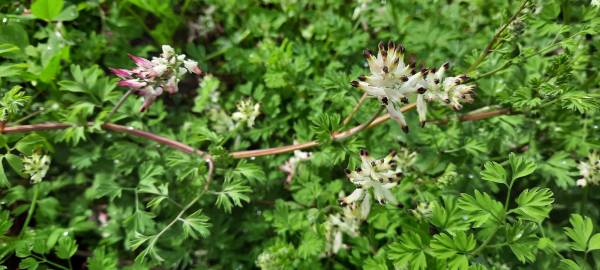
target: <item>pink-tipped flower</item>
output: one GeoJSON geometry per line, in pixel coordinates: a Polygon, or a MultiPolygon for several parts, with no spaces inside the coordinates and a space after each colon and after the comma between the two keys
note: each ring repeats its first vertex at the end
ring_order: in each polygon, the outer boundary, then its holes
{"type": "Polygon", "coordinates": [[[183,54],[177,55],[172,47],[167,45],[162,46],[163,53],[158,57],[154,57],[150,60],[145,58],[129,54],[129,56],[135,63],[137,67],[130,69],[125,69],[111,68],[110,70],[123,80],[118,82],[118,86],[130,88],[135,93],[143,97],[144,100],[140,110],[142,112],[148,109],[155,100],[165,91],[171,94],[175,94],[178,90],[178,83],[183,75],[189,72],[200,75],[203,72],[197,67],[197,62],[186,58],[183,54]]]}
{"type": "Polygon", "coordinates": [[[130,54],[127,55],[134,61],[136,65],[142,68],[150,68],[154,65],[153,64],[150,60],[137,56],[130,54]]]}
{"type": "Polygon", "coordinates": [[[195,74],[197,75],[201,75],[202,73],[201,69],[198,66],[196,61],[190,60],[185,60],[184,63],[185,68],[190,72],[195,74]]]}
{"type": "Polygon", "coordinates": [[[119,86],[126,87],[134,89],[138,89],[147,85],[146,84],[145,82],[142,82],[136,79],[129,79],[127,80],[123,80],[119,81],[117,85],[119,86]]]}
{"type": "Polygon", "coordinates": [[[125,69],[113,68],[109,68],[113,74],[114,74],[123,79],[127,79],[131,78],[132,72],[132,71],[125,69]]]}

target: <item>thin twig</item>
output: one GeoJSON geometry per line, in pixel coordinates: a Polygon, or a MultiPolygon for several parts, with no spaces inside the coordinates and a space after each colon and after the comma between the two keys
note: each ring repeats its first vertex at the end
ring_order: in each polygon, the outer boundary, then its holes
{"type": "Polygon", "coordinates": [[[485,48],[481,54],[471,66],[467,70],[465,73],[469,73],[479,66],[487,56],[491,53],[492,49],[496,44],[500,36],[513,21],[519,16],[521,12],[526,6],[529,0],[524,0],[519,8],[508,21],[508,22],[503,25],[494,35],[485,48]]]}
{"type": "MultiPolygon", "coordinates": [[[[209,174],[207,182],[209,182],[214,170],[214,166],[211,155],[206,152],[199,150],[178,141],[174,140],[149,132],[136,129],[132,127],[109,123],[101,124],[101,129],[117,132],[125,133],[135,137],[139,137],[144,138],[186,153],[195,154],[203,157],[209,166],[209,174]]],[[[231,153],[232,157],[238,159],[286,153],[321,145],[316,140],[303,143],[264,149],[240,151],[231,153]]],[[[66,129],[74,126],[66,123],[43,123],[40,124],[9,126],[4,129],[4,133],[9,134],[32,132],[37,131],[66,129]]],[[[383,123],[390,118],[389,114],[384,115],[376,118],[366,127],[360,125],[339,133],[332,135],[334,141],[338,141],[352,136],[364,129],[371,128],[383,123]]],[[[505,109],[501,109],[493,111],[488,111],[466,114],[458,118],[461,121],[476,121],[500,115],[509,114],[511,110],[505,109]]],[[[403,113],[415,108],[416,104],[409,104],[400,109],[403,113]]],[[[95,124],[93,122],[88,122],[89,127],[95,124]]]]}
{"type": "Polygon", "coordinates": [[[349,124],[353,117],[364,103],[366,100],[368,96],[369,95],[365,92],[361,97],[358,102],[354,107],[349,115],[344,119],[342,123],[344,127],[349,124]]]}
{"type": "Polygon", "coordinates": [[[111,118],[124,103],[128,97],[130,95],[134,92],[132,91],[134,90],[130,89],[121,97],[117,103],[110,112],[106,118],[105,122],[109,122],[111,118]]]}

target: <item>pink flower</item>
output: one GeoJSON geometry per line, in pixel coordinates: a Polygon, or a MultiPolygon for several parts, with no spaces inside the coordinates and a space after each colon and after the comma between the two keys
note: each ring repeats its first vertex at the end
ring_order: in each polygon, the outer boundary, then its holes
{"type": "Polygon", "coordinates": [[[178,86],[177,84],[178,82],[176,77],[172,76],[167,82],[164,86],[164,89],[170,94],[175,94],[178,90],[178,86]]]}
{"type": "Polygon", "coordinates": [[[109,68],[113,74],[114,74],[123,79],[127,79],[130,78],[133,72],[129,70],[125,69],[111,68],[109,68]]]}
{"type": "Polygon", "coordinates": [[[119,86],[131,88],[136,89],[146,86],[146,82],[142,82],[136,79],[129,79],[127,80],[123,80],[119,81],[117,85],[119,86]]]}
{"type": "Polygon", "coordinates": [[[147,59],[130,54],[127,55],[134,61],[137,66],[144,68],[151,68],[153,67],[153,63],[147,59]]]}
{"type": "Polygon", "coordinates": [[[130,69],[111,68],[110,71],[123,80],[118,82],[118,86],[126,87],[143,97],[144,101],[140,109],[142,112],[148,109],[155,100],[165,91],[171,94],[175,94],[178,90],[178,83],[182,77],[187,73],[194,73],[200,75],[201,71],[198,67],[196,61],[188,59],[183,54],[177,55],[172,47],[165,45],[162,46],[163,52],[159,57],[154,57],[150,60],[145,58],[129,54],[128,55],[135,63],[137,67],[130,69]]]}

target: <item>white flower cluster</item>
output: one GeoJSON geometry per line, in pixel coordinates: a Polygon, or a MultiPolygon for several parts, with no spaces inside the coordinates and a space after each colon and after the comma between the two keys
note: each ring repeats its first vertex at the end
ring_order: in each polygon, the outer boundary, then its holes
{"type": "Polygon", "coordinates": [[[371,96],[378,98],[387,109],[391,117],[400,124],[404,131],[409,132],[404,116],[400,110],[401,103],[407,104],[410,96],[416,94],[417,110],[422,127],[426,122],[427,102],[437,101],[459,111],[462,107],[461,103],[473,101],[475,85],[463,84],[469,79],[464,75],[453,77],[445,77],[445,73],[449,67],[448,63],[443,64],[439,69],[423,69],[417,72],[414,67],[405,63],[404,58],[405,50],[403,46],[389,42],[387,47],[380,43],[378,52],[376,57],[367,49],[364,53],[368,63],[371,74],[367,76],[361,75],[358,80],[352,81],[352,86],[362,89],[371,96]]]}
{"type": "Polygon", "coordinates": [[[329,217],[325,224],[327,245],[326,250],[326,255],[337,254],[340,249],[346,247],[343,242],[343,235],[344,233],[352,237],[358,237],[360,225],[363,219],[361,217],[360,210],[355,208],[345,207],[341,216],[339,213],[331,215],[329,217]]]}
{"type": "Polygon", "coordinates": [[[403,171],[413,164],[416,158],[416,154],[405,149],[399,152],[393,150],[386,156],[382,159],[377,160],[372,158],[366,150],[361,150],[360,154],[362,163],[360,167],[354,171],[348,171],[347,174],[349,180],[358,187],[348,196],[341,195],[340,203],[344,206],[342,215],[338,214],[330,215],[328,220],[325,224],[326,234],[328,246],[327,254],[336,254],[343,246],[342,232],[352,237],[358,236],[360,224],[367,219],[371,209],[371,205],[373,196],[379,203],[388,202],[394,204],[398,204],[390,189],[398,184],[403,176],[403,171]]]}
{"type": "Polygon", "coordinates": [[[246,123],[248,128],[252,128],[256,119],[260,113],[260,104],[258,103],[254,104],[254,103],[251,99],[242,100],[238,102],[236,106],[238,111],[233,113],[231,118],[238,124],[246,123]]]}
{"type": "Polygon", "coordinates": [[[150,60],[129,54],[129,56],[135,63],[137,67],[129,70],[125,69],[110,69],[113,73],[122,79],[117,85],[127,87],[135,91],[135,93],[143,97],[144,101],[140,111],[145,111],[165,90],[170,94],[175,94],[178,90],[178,84],[182,76],[189,72],[199,75],[202,73],[198,66],[197,62],[186,58],[184,54],[176,54],[173,48],[168,45],[163,45],[161,57],[154,57],[150,60]]]}
{"type": "Polygon", "coordinates": [[[582,178],[577,180],[577,185],[581,187],[585,187],[589,184],[596,185],[600,184],[600,156],[597,152],[593,152],[588,155],[588,162],[581,161],[578,166],[582,178]]]}
{"type": "Polygon", "coordinates": [[[35,184],[41,182],[46,175],[51,161],[50,157],[46,155],[42,155],[38,153],[33,153],[32,155],[23,159],[23,173],[30,175],[30,179],[31,183],[35,184]]]}
{"type": "Polygon", "coordinates": [[[376,201],[382,204],[388,202],[392,204],[398,204],[390,189],[397,185],[398,181],[402,180],[403,174],[402,168],[397,164],[401,161],[398,156],[396,151],[392,150],[389,154],[382,159],[373,159],[366,150],[361,150],[360,155],[362,163],[358,169],[347,173],[348,178],[357,188],[348,196],[341,200],[342,204],[350,205],[356,202],[361,202],[361,208],[366,209],[370,209],[371,194],[371,190],[376,201]]]}

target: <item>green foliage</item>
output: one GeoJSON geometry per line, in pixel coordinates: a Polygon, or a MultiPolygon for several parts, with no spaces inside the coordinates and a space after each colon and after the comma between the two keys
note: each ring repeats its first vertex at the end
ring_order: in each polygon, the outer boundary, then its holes
{"type": "Polygon", "coordinates": [[[600,151],[600,57],[600,8],[597,1],[538,0],[518,1],[458,1],[362,0],[358,1],[154,0],[36,0],[32,1],[0,1],[0,265],[0,269],[428,269],[549,269],[587,270],[600,268],[599,189],[600,166],[590,158],[600,151]],[[415,111],[404,112],[411,132],[407,134],[392,119],[337,141],[331,136],[368,122],[381,107],[381,101],[369,96],[347,125],[344,121],[363,93],[349,83],[360,75],[369,73],[362,50],[376,50],[378,42],[391,40],[406,48],[405,61],[419,68],[451,64],[446,76],[467,75],[476,87],[474,101],[457,113],[442,104],[428,103],[428,122],[421,128],[415,111]],[[183,76],[174,95],[164,91],[147,111],[140,113],[140,90],[120,102],[126,91],[108,68],[133,68],[128,53],[150,59],[159,56],[163,43],[199,63],[203,76],[183,76]],[[340,205],[340,201],[361,186],[350,183],[344,170],[361,167],[361,148],[378,158],[396,149],[402,171],[398,184],[387,189],[399,204],[378,203],[371,193],[355,205],[340,205]],[[233,116],[242,99],[261,105],[252,127],[238,123],[233,116]],[[40,181],[31,181],[31,174],[42,175],[40,166],[31,166],[33,157],[48,156],[51,162],[40,181]],[[198,150],[208,153],[214,162],[214,169],[203,155],[189,154],[198,150]],[[309,148],[284,146],[308,143],[309,148]],[[270,148],[268,153],[247,150],[270,148]]]}

